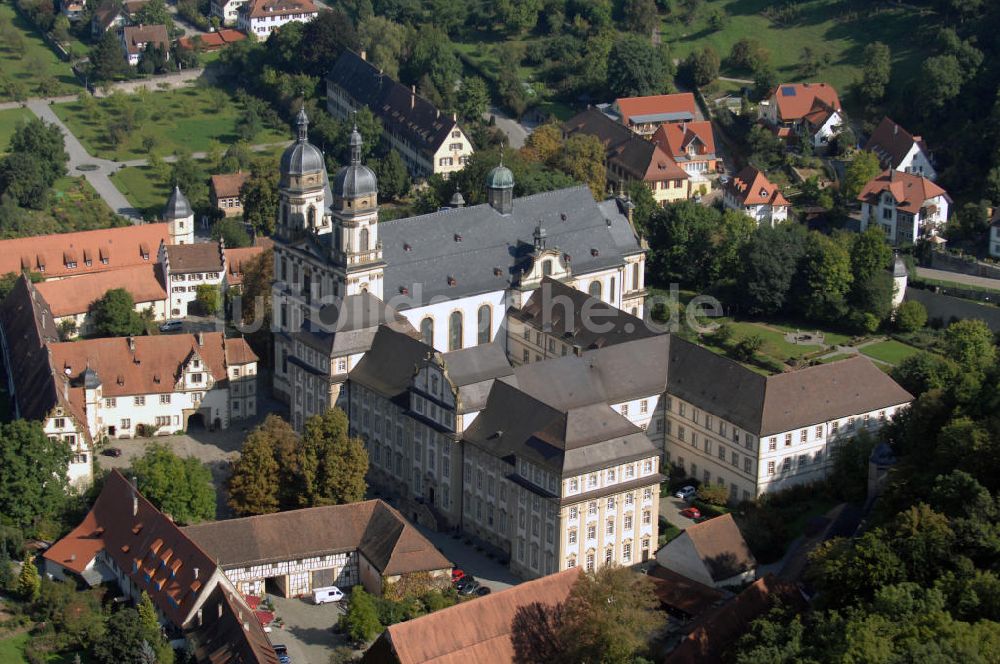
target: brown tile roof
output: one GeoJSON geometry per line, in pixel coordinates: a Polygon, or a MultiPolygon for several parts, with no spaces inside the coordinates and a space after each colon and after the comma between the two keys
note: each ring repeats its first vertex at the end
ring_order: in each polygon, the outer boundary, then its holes
{"type": "Polygon", "coordinates": [[[942,195],[950,202],[949,198],[945,190],[927,178],[918,175],[892,170],[887,170],[866,184],[864,188],[858,196],[857,200],[875,205],[880,194],[884,191],[889,191],[896,202],[896,209],[913,214],[918,213],[928,200],[942,195]]]}
{"type": "Polygon", "coordinates": [[[915,143],[922,149],[926,151],[926,145],[921,137],[912,135],[902,127],[886,116],[882,120],[865,145],[864,149],[875,153],[879,158],[884,168],[891,169],[896,169],[915,143]]]}
{"type": "Polygon", "coordinates": [[[168,223],[156,223],[97,230],[0,240],[0,274],[26,271],[41,272],[45,278],[69,276],[155,262],[157,249],[161,242],[169,242],[168,223]],[[67,257],[75,260],[76,268],[69,268],[66,264],[67,257]]]}
{"type": "Polygon", "coordinates": [[[432,662],[436,664],[508,664],[516,659],[512,639],[514,621],[533,609],[541,609],[543,614],[566,600],[581,571],[578,567],[534,580],[412,620],[389,626],[362,660],[365,664],[381,664],[385,662],[397,662],[401,664],[420,664],[432,662]]]}
{"type": "Polygon", "coordinates": [[[358,550],[384,575],[393,575],[421,571],[450,569],[452,564],[425,538],[395,510],[380,500],[371,500],[360,503],[317,507],[188,526],[184,531],[214,557],[224,569],[243,567],[275,561],[302,558],[358,550]]]}
{"type": "Polygon", "coordinates": [[[654,134],[652,139],[662,150],[676,159],[689,160],[686,150],[695,141],[699,142],[704,146],[702,151],[697,152],[698,155],[715,155],[715,141],[712,126],[709,120],[683,123],[668,123],[660,125],[654,134]]]}
{"type": "Polygon", "coordinates": [[[141,53],[147,45],[154,44],[163,48],[169,49],[169,38],[165,25],[136,25],[123,27],[123,38],[127,52],[132,55],[141,53]]]}
{"type": "Polygon", "coordinates": [[[144,336],[132,338],[134,352],[130,347],[128,338],[99,338],[48,344],[55,372],[69,376],[73,384],[78,383],[88,366],[102,382],[104,396],[110,397],[174,392],[182,369],[195,354],[201,358],[206,370],[217,381],[226,381],[224,338],[220,332],[201,333],[203,343],[199,345],[196,334],[144,336]]]}
{"type": "Polygon", "coordinates": [[[724,655],[747,630],[751,622],[768,611],[775,601],[779,600],[796,608],[803,608],[805,603],[796,587],[769,574],[751,585],[730,601],[697,619],[692,629],[679,645],[662,660],[663,664],[704,664],[724,661],[724,655]]]}
{"type": "Polygon", "coordinates": [[[617,99],[615,103],[619,109],[622,124],[628,125],[632,116],[667,114],[679,114],[686,113],[691,115],[690,119],[697,117],[696,110],[696,103],[693,93],[677,93],[673,94],[623,98],[617,99]]]}
{"type": "Polygon", "coordinates": [[[204,622],[200,627],[195,626],[187,634],[194,644],[196,660],[206,664],[278,664],[279,660],[266,634],[250,608],[239,595],[220,582],[211,593],[201,608],[204,622]]]}
{"type": "Polygon", "coordinates": [[[111,470],[94,504],[80,525],[45,552],[44,558],[76,573],[81,573],[99,551],[103,551],[138,589],[146,591],[158,609],[176,626],[183,627],[217,569],[212,559],[171,520],[157,509],[135,489],[118,470],[111,470]]]}
{"type": "MultiPolygon", "coordinates": [[[[237,42],[246,39],[246,35],[238,30],[229,28],[223,28],[211,33],[201,34],[201,45],[204,50],[209,51],[217,50],[231,43],[237,42]]],[[[178,39],[178,45],[184,48],[190,49],[194,48],[193,38],[188,36],[178,39]]]]}
{"type": "Polygon", "coordinates": [[[251,18],[259,18],[271,16],[280,16],[292,14],[315,13],[318,11],[315,3],[311,0],[251,0],[247,6],[247,10],[251,18]]]}
{"type": "Polygon", "coordinates": [[[579,133],[595,136],[605,146],[605,159],[609,166],[617,166],[626,172],[630,177],[648,182],[667,180],[688,179],[688,174],[667,154],[657,145],[638,136],[624,126],[608,117],[596,109],[588,109],[575,116],[563,124],[563,130],[568,135],[579,133]]]}
{"type": "Polygon", "coordinates": [[[222,272],[224,260],[224,250],[221,242],[208,242],[180,245],[167,245],[166,250],[170,273],[209,272],[222,272]]]}
{"type": "Polygon", "coordinates": [[[216,198],[223,198],[238,197],[242,186],[249,177],[249,173],[235,173],[233,174],[220,174],[212,175],[210,184],[211,190],[216,198]]]}
{"type": "Polygon", "coordinates": [[[757,563],[731,514],[725,514],[688,527],[681,535],[687,536],[691,541],[714,581],[719,582],[755,568],[757,563]]]}
{"type": "Polygon", "coordinates": [[[254,246],[238,248],[225,248],[226,270],[226,280],[229,285],[234,285],[242,283],[244,268],[247,264],[269,249],[273,248],[273,241],[265,237],[254,246]]]}
{"type": "Polygon", "coordinates": [[[54,316],[59,317],[84,313],[109,290],[123,288],[130,292],[136,304],[165,300],[167,295],[162,279],[161,267],[156,264],[143,264],[120,269],[86,274],[66,279],[51,280],[39,283],[36,287],[48,303],[54,316]]]}
{"type": "Polygon", "coordinates": [[[243,337],[237,338],[224,339],[225,359],[227,366],[236,366],[255,362],[259,359],[243,337]]]}
{"type": "Polygon", "coordinates": [[[786,122],[799,120],[803,118],[814,109],[814,102],[818,100],[823,102],[834,110],[841,110],[840,100],[835,89],[826,83],[798,83],[794,84],[779,84],[770,96],[775,99],[779,113],[779,119],[786,122]]]}
{"type": "Polygon", "coordinates": [[[666,610],[675,612],[679,611],[692,618],[700,615],[711,608],[727,596],[725,592],[699,583],[660,565],[656,565],[650,570],[648,575],[652,582],[654,591],[661,604],[666,610]]]}
{"type": "Polygon", "coordinates": [[[728,191],[742,205],[755,205],[768,204],[774,206],[788,206],[789,202],[781,193],[777,186],[771,183],[761,171],[751,166],[747,166],[727,182],[725,186],[728,191]]]}
{"type": "Polygon", "coordinates": [[[808,113],[803,116],[804,123],[814,132],[819,130],[829,119],[837,111],[821,99],[815,99],[813,106],[808,113]]]}

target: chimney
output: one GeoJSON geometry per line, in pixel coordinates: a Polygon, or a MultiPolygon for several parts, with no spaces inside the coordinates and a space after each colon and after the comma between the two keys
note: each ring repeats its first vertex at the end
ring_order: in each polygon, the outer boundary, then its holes
{"type": "Polygon", "coordinates": [[[76,554],[74,553],[72,553],[69,558],[70,562],[74,562],[76,559],[76,554]]]}
{"type": "Polygon", "coordinates": [[[412,84],[411,89],[411,110],[415,108],[416,86],[412,84]]]}
{"type": "Polygon", "coordinates": [[[362,49],[361,51],[360,49],[359,55],[362,60],[367,61],[367,55],[366,50],[362,49]]]}
{"type": "Polygon", "coordinates": [[[204,344],[204,340],[203,333],[200,331],[196,333],[196,341],[198,346],[203,346],[204,344]]]}
{"type": "Polygon", "coordinates": [[[200,628],[203,624],[203,610],[204,609],[200,608],[197,611],[197,623],[200,628]]]}
{"type": "Polygon", "coordinates": [[[249,632],[249,622],[245,621],[242,623],[244,631],[249,632]]]}
{"type": "Polygon", "coordinates": [[[898,134],[899,125],[894,123],[893,126],[893,134],[896,135],[898,134]]]}
{"type": "Polygon", "coordinates": [[[132,500],[132,511],[133,517],[137,517],[138,505],[138,500],[137,496],[133,493],[132,500]]]}
{"type": "Polygon", "coordinates": [[[128,346],[130,351],[133,353],[135,352],[135,344],[134,337],[130,335],[127,339],[128,346]]]}
{"type": "Polygon", "coordinates": [[[218,611],[217,613],[219,618],[221,618],[222,617],[223,609],[221,601],[218,605],[218,611]]]}
{"type": "Polygon", "coordinates": [[[193,570],[194,578],[197,579],[199,578],[199,569],[198,567],[194,567],[193,570]]]}
{"type": "Polygon", "coordinates": [[[440,110],[438,109],[436,109],[436,119],[439,119],[440,117],[440,110]]]}

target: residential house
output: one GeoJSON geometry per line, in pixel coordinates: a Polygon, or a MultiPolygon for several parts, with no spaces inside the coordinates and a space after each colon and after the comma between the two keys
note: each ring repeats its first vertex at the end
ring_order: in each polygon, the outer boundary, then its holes
{"type": "Polygon", "coordinates": [[[442,113],[434,104],[417,94],[415,86],[410,88],[394,80],[366,59],[365,51],[356,53],[348,49],[341,54],[326,77],[327,109],[337,119],[349,120],[357,110],[366,106],[382,122],[383,137],[391,148],[398,152],[412,178],[425,178],[433,174],[439,174],[446,178],[464,167],[474,150],[471,142],[460,125],[455,114],[442,113]]]}
{"type": "Polygon", "coordinates": [[[108,271],[94,272],[65,279],[55,279],[37,283],[36,288],[47,303],[64,339],[95,333],[95,324],[92,306],[111,289],[124,289],[131,295],[137,312],[143,313],[149,310],[154,321],[165,321],[168,316],[167,295],[160,266],[156,264],[144,264],[108,271]]]}
{"type": "Polygon", "coordinates": [[[238,291],[242,286],[245,270],[250,263],[255,260],[265,252],[273,248],[273,242],[268,238],[260,238],[253,246],[228,249],[225,249],[225,259],[226,269],[225,280],[226,290],[230,292],[238,291]]]}
{"type": "Polygon", "coordinates": [[[709,587],[720,588],[740,586],[755,579],[756,561],[731,514],[725,514],[690,526],[656,553],[657,562],[665,568],[709,587]]]}
{"type": "Polygon", "coordinates": [[[922,138],[911,134],[888,117],[884,117],[865,145],[864,149],[873,152],[878,156],[883,168],[909,173],[927,178],[932,181],[936,179],[937,173],[933,165],[931,154],[922,138]]]}
{"type": "Polygon", "coordinates": [[[611,119],[596,109],[587,109],[564,123],[563,132],[567,136],[579,133],[596,137],[605,148],[606,175],[609,189],[617,193],[624,193],[633,182],[643,182],[651,191],[655,200],[662,205],[675,201],[687,199],[691,195],[690,176],[657,143],[641,138],[621,124],[611,119]]]}
{"type": "Polygon", "coordinates": [[[80,19],[86,8],[87,0],[61,0],[60,5],[60,12],[72,22],[74,22],[80,19]]]}
{"type": "Polygon", "coordinates": [[[692,190],[705,194],[710,187],[707,175],[715,173],[720,162],[716,154],[715,141],[712,125],[709,121],[696,121],[694,122],[666,123],[661,125],[652,136],[652,140],[682,168],[689,175],[692,190]]]}
{"type": "Polygon", "coordinates": [[[90,510],[78,526],[46,550],[43,556],[46,574],[52,579],[77,581],[90,586],[114,582],[127,599],[137,605],[143,593],[148,595],[168,638],[188,641],[197,661],[224,664],[278,664],[278,657],[252,610],[212,558],[179,528],[170,517],[159,511],[117,470],[112,470],[105,479],[102,489],[90,510]]]}
{"type": "Polygon", "coordinates": [[[235,26],[239,23],[241,10],[246,4],[247,0],[211,0],[210,5],[210,16],[218,18],[221,24],[226,27],[235,26]]]}
{"type": "Polygon", "coordinates": [[[567,599],[580,573],[574,569],[532,580],[472,601],[463,603],[417,618],[389,626],[363,655],[362,664],[426,664],[445,662],[474,662],[478,664],[506,664],[515,661],[529,630],[534,637],[547,641],[555,637],[545,631],[552,628],[549,619],[555,609],[567,599]]]}
{"type": "Polygon", "coordinates": [[[240,190],[243,185],[249,178],[249,174],[241,173],[212,175],[210,179],[210,194],[212,205],[221,211],[227,217],[242,217],[243,207],[240,190]]]}
{"type": "Polygon", "coordinates": [[[816,148],[823,146],[840,131],[846,120],[836,90],[826,83],[802,83],[798,84],[780,84],[772,91],[767,100],[762,101],[759,108],[760,117],[775,131],[779,138],[785,139],[795,136],[808,141],[816,148]]]}
{"type": "Polygon", "coordinates": [[[170,50],[170,40],[164,25],[126,25],[121,32],[121,43],[124,57],[129,65],[133,66],[138,65],[142,55],[150,48],[154,47],[163,51],[165,58],[169,60],[170,50]]]}
{"type": "Polygon", "coordinates": [[[759,225],[773,226],[787,220],[790,203],[782,194],[778,187],[770,182],[763,172],[751,166],[747,166],[737,174],[725,182],[723,189],[723,204],[725,208],[742,212],[753,219],[759,225]]]}
{"type": "Polygon", "coordinates": [[[241,594],[261,596],[265,593],[265,581],[272,581],[283,597],[309,596],[315,588],[335,586],[345,590],[359,584],[372,594],[381,595],[387,587],[417,575],[444,588],[450,585],[452,564],[396,510],[379,499],[349,504],[316,507],[192,525],[182,531],[213,559],[241,594]]]}
{"type": "Polygon", "coordinates": [[[865,185],[858,198],[861,203],[861,231],[866,230],[870,224],[877,224],[886,234],[887,239],[894,245],[911,244],[922,238],[936,237],[947,221],[951,200],[945,190],[925,177],[896,170],[887,170],[865,185]]]}
{"type": "Polygon", "coordinates": [[[635,133],[645,138],[652,136],[657,129],[664,124],[693,122],[698,118],[696,100],[691,92],[671,94],[622,98],[617,99],[612,106],[611,112],[616,115],[621,123],[635,133]]]}
{"type": "Polygon", "coordinates": [[[97,39],[111,29],[117,29],[128,23],[133,22],[133,18],[139,10],[146,4],[149,0],[128,0],[124,2],[118,2],[114,0],[107,0],[96,7],[91,20],[91,33],[93,38],[97,39]]]}
{"type": "Polygon", "coordinates": [[[184,316],[194,313],[205,315],[211,315],[217,312],[205,312],[198,309],[197,296],[199,286],[210,286],[218,289],[220,298],[223,293],[226,270],[226,256],[223,241],[200,243],[186,245],[174,245],[160,244],[159,257],[170,291],[170,316],[184,316]]]}
{"type": "Polygon", "coordinates": [[[192,37],[185,36],[177,40],[179,47],[191,50],[198,48],[204,52],[212,52],[220,50],[232,44],[246,39],[247,35],[235,29],[229,28],[222,28],[213,32],[202,34],[199,33],[192,37]]]}
{"type": "Polygon", "coordinates": [[[290,22],[296,22],[307,23],[318,16],[319,11],[313,0],[250,0],[245,2],[237,9],[237,28],[247,34],[254,34],[258,40],[265,41],[272,31],[290,22]]]}

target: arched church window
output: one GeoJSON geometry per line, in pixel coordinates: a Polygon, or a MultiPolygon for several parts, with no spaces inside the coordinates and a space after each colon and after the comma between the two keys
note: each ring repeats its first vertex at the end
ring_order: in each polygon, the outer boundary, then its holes
{"type": "Polygon", "coordinates": [[[429,346],[433,347],[434,343],[434,328],[433,319],[430,317],[426,317],[421,321],[420,328],[421,338],[423,342],[429,346]]]}
{"type": "Polygon", "coordinates": [[[488,344],[491,340],[492,314],[491,307],[487,304],[479,306],[477,317],[477,344],[488,344]]]}
{"type": "Polygon", "coordinates": [[[545,260],[542,264],[542,275],[543,277],[547,276],[551,276],[553,269],[551,260],[545,260]]]}
{"type": "Polygon", "coordinates": [[[602,286],[600,281],[596,280],[589,285],[588,293],[592,296],[600,300],[602,296],[602,286]]]}
{"type": "Polygon", "coordinates": [[[362,228],[359,234],[359,251],[365,252],[369,250],[369,234],[368,229],[362,228]]]}
{"type": "Polygon", "coordinates": [[[632,276],[632,286],[633,290],[639,290],[640,274],[640,265],[637,263],[633,265],[632,276]]]}
{"type": "Polygon", "coordinates": [[[463,342],[463,316],[461,311],[455,311],[450,315],[449,322],[449,351],[461,349],[463,342]]]}
{"type": "Polygon", "coordinates": [[[313,206],[309,206],[307,213],[307,225],[310,229],[316,227],[316,208],[313,206]]]}

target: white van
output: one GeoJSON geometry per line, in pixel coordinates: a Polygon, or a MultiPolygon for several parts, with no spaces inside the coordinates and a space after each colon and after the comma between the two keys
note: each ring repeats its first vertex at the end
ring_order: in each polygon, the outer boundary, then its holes
{"type": "Polygon", "coordinates": [[[330,586],[332,587],[317,588],[313,590],[314,603],[318,605],[328,603],[341,601],[344,597],[344,593],[336,586],[330,586]]]}

